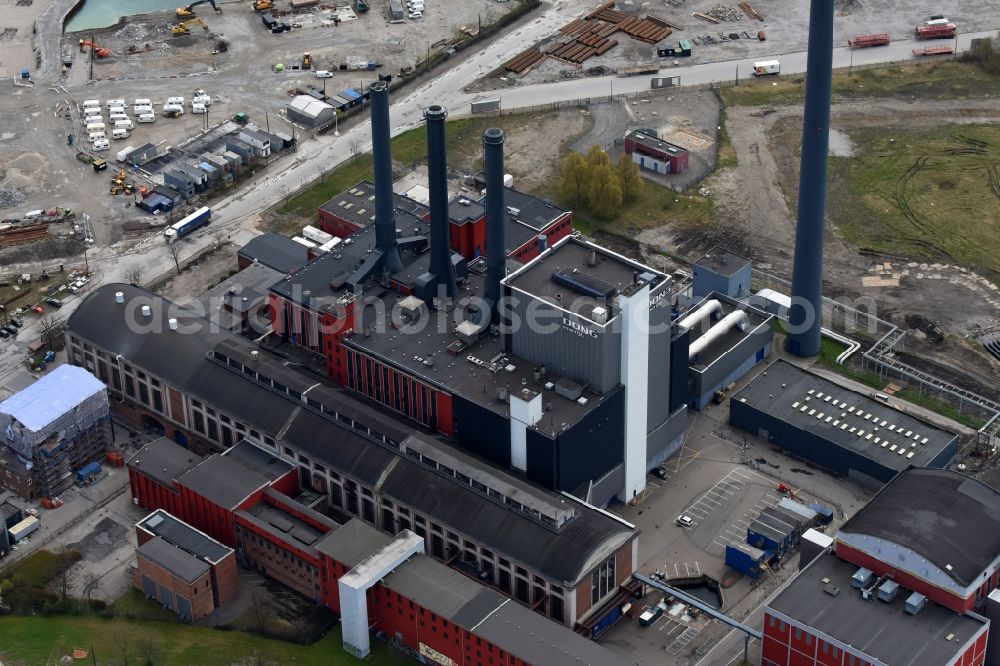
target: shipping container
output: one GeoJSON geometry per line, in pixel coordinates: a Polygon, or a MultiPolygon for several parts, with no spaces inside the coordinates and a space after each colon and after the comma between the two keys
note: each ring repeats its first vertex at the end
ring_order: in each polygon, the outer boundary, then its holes
{"type": "Polygon", "coordinates": [[[735,542],[727,545],[725,555],[725,562],[727,566],[754,579],[758,578],[762,572],[762,567],[765,562],[765,551],[746,544],[735,542]]]}
{"type": "Polygon", "coordinates": [[[12,541],[15,542],[29,535],[35,531],[40,527],[40,521],[35,516],[28,516],[8,530],[12,541]]]}
{"type": "Polygon", "coordinates": [[[818,516],[816,511],[811,507],[788,497],[784,497],[779,501],[777,506],[800,515],[808,521],[810,526],[818,525],[818,516]]]}
{"type": "Polygon", "coordinates": [[[76,476],[77,482],[84,483],[92,478],[99,475],[101,471],[101,467],[100,463],[95,461],[90,463],[77,471],[76,476]]]}

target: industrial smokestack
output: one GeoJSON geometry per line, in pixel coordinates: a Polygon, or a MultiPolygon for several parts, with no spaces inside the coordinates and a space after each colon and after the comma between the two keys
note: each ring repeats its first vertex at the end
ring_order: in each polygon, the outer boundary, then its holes
{"type": "Polygon", "coordinates": [[[799,356],[810,357],[819,353],[822,319],[822,287],[824,228],[832,69],[834,0],[811,0],[806,85],[795,251],[792,286],[792,305],[789,312],[790,334],[788,340],[789,351],[799,356]]]}
{"type": "Polygon", "coordinates": [[[398,272],[403,268],[396,240],[394,214],[394,198],[392,188],[392,158],[391,154],[388,87],[386,82],[380,81],[375,83],[369,88],[370,92],[375,192],[376,249],[382,252],[382,267],[385,272],[391,274],[398,272]]]}
{"type": "Polygon", "coordinates": [[[445,295],[453,298],[458,290],[451,258],[447,182],[446,170],[447,166],[446,154],[445,123],[447,112],[443,106],[433,105],[426,108],[424,115],[427,123],[429,205],[431,221],[431,251],[429,272],[435,276],[437,288],[443,286],[445,295]]]}
{"type": "Polygon", "coordinates": [[[487,272],[485,296],[491,307],[492,320],[496,323],[499,315],[498,308],[501,297],[501,280],[505,277],[506,261],[504,168],[503,146],[505,139],[503,131],[497,127],[484,130],[483,139],[485,158],[486,184],[487,264],[487,272]]]}

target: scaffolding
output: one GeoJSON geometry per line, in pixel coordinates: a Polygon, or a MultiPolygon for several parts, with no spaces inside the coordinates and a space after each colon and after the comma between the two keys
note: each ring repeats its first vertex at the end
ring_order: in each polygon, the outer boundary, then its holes
{"type": "Polygon", "coordinates": [[[15,453],[34,477],[37,490],[43,496],[54,497],[73,484],[73,472],[92,462],[101,460],[111,438],[110,409],[105,385],[85,369],[64,364],[0,404],[0,430],[5,445],[15,453]]]}

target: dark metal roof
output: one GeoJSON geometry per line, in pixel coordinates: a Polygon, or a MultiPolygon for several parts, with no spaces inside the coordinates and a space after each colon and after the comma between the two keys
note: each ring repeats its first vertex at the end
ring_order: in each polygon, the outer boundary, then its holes
{"type": "Polygon", "coordinates": [[[194,582],[210,570],[209,565],[159,537],[155,537],[141,546],[137,550],[138,554],[162,567],[172,574],[190,583],[194,582]]]}
{"type": "Polygon", "coordinates": [[[274,233],[265,233],[254,238],[245,245],[238,251],[238,255],[265,265],[285,275],[293,273],[308,262],[306,248],[289,237],[274,233]]]}
{"type": "MultiPolygon", "coordinates": [[[[321,205],[320,209],[350,222],[359,227],[367,227],[374,224],[374,183],[366,179],[357,183],[350,188],[321,205]]],[[[393,192],[395,212],[406,212],[412,216],[422,219],[429,215],[429,209],[424,205],[404,195],[393,192]]]]}
{"type": "Polygon", "coordinates": [[[664,141],[639,130],[634,130],[625,137],[633,141],[638,145],[648,147],[672,156],[677,156],[688,152],[687,150],[674,144],[664,141]]]}
{"type": "Polygon", "coordinates": [[[429,557],[417,554],[411,557],[397,567],[381,581],[384,586],[432,612],[445,618],[470,631],[505,602],[506,598],[502,595],[429,557]]]}
{"type": "Polygon", "coordinates": [[[694,266],[704,268],[720,275],[727,276],[731,276],[747,266],[751,262],[746,258],[736,254],[718,246],[715,246],[707,253],[695,262],[694,266]]]}
{"type": "Polygon", "coordinates": [[[460,226],[468,223],[475,222],[485,217],[485,208],[483,204],[463,195],[455,198],[449,202],[448,210],[450,221],[460,226]]]}
{"type": "Polygon", "coordinates": [[[539,619],[538,614],[513,600],[508,600],[494,612],[484,618],[472,632],[508,652],[528,664],[551,666],[625,666],[634,662],[620,656],[594,641],[551,621],[539,619]]]}
{"type": "Polygon", "coordinates": [[[350,569],[371,555],[394,541],[392,537],[378,530],[357,518],[353,518],[318,541],[313,545],[317,550],[350,569]]]}
{"type": "Polygon", "coordinates": [[[873,536],[911,549],[937,566],[959,584],[966,587],[978,580],[1000,553],[1000,492],[976,479],[953,471],[928,468],[911,468],[902,472],[886,485],[880,492],[841,527],[840,532],[873,536]]]}
{"type": "MultiPolygon", "coordinates": [[[[384,308],[366,307],[362,312],[362,321],[370,325],[373,332],[368,337],[357,331],[345,340],[346,344],[390,365],[399,367],[433,386],[439,386],[504,416],[509,415],[509,402],[497,400],[497,389],[515,391],[524,385],[540,392],[544,387],[534,379],[534,364],[505,352],[502,337],[487,332],[457,355],[448,351],[448,346],[459,339],[452,330],[429,324],[416,331],[393,326],[389,316],[399,310],[399,302],[408,297],[396,291],[387,291],[382,295],[384,308]],[[493,358],[502,358],[496,371],[487,367],[493,358]],[[426,365],[424,359],[433,355],[433,366],[426,365]],[[469,360],[470,356],[484,362],[476,365],[469,360]]],[[[606,397],[586,391],[586,405],[554,395],[545,396],[548,406],[543,417],[535,426],[540,431],[554,435],[563,431],[603,403],[606,397]]],[[[462,296],[470,296],[484,293],[483,276],[471,274],[468,283],[471,289],[462,296]]],[[[550,376],[545,381],[557,379],[550,376]]]]}
{"type": "Polygon", "coordinates": [[[138,450],[126,463],[129,468],[134,469],[168,487],[173,487],[173,482],[179,478],[191,468],[203,461],[202,457],[164,437],[162,437],[148,443],[138,450]]]}
{"type": "Polygon", "coordinates": [[[246,440],[242,440],[222,454],[227,457],[238,462],[242,465],[264,476],[268,481],[273,482],[285,475],[294,468],[294,466],[263,449],[246,440]]]}
{"type": "Polygon", "coordinates": [[[770,365],[749,383],[733,395],[732,400],[745,403],[753,408],[870,459],[890,469],[902,470],[911,465],[924,466],[934,460],[957,436],[920,419],[800,368],[784,360],[778,360],[770,365]]]}
{"type": "Polygon", "coordinates": [[[418,512],[467,535],[477,542],[490,544],[490,548],[539,572],[556,582],[571,587],[586,573],[636,534],[636,530],[596,510],[584,510],[557,532],[463,488],[420,464],[403,457],[386,477],[381,492],[418,512]]]}
{"type": "Polygon", "coordinates": [[[179,483],[221,507],[231,510],[237,508],[240,503],[254,492],[269,485],[269,480],[261,474],[233,459],[217,454],[207,458],[187,472],[179,479],[179,483]]]}
{"type": "Polygon", "coordinates": [[[179,548],[193,556],[211,563],[217,563],[233,551],[233,550],[198,530],[172,516],[160,508],[139,521],[137,526],[179,548]]]}
{"type": "Polygon", "coordinates": [[[236,513],[264,531],[273,535],[279,539],[307,551],[314,551],[317,541],[325,536],[326,532],[319,530],[292,514],[266,502],[260,502],[247,510],[238,510],[236,513]]]}
{"type": "Polygon", "coordinates": [[[885,663],[898,664],[937,664],[954,662],[959,649],[982,627],[982,623],[968,615],[962,615],[930,602],[916,615],[907,614],[904,609],[909,592],[902,590],[891,603],[875,600],[865,600],[851,585],[851,577],[858,568],[832,555],[821,555],[802,572],[767,606],[885,663]],[[840,589],[835,596],[823,590],[830,585],[840,589]]]}

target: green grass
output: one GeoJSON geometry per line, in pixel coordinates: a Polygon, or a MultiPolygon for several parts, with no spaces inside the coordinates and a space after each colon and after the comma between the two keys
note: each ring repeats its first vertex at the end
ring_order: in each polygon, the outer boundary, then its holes
{"type": "Polygon", "coordinates": [[[986,422],[974,416],[960,412],[951,404],[936,398],[926,393],[922,394],[916,389],[910,388],[904,388],[896,393],[895,396],[939,414],[967,426],[977,430],[986,422]]]}
{"type": "Polygon", "coordinates": [[[832,367],[837,365],[836,360],[843,352],[847,350],[847,345],[827,337],[823,336],[821,339],[821,347],[819,356],[817,362],[826,367],[832,367]]]}
{"type": "Polygon", "coordinates": [[[858,153],[853,157],[832,158],[831,200],[840,204],[831,207],[832,222],[852,245],[883,252],[953,264],[986,271],[1000,271],[1000,125],[960,125],[919,132],[887,131],[883,128],[858,130],[850,134],[858,153]]]}
{"type": "MultiPolygon", "coordinates": [[[[1000,93],[1000,78],[987,73],[975,65],[951,61],[910,63],[871,70],[835,73],[833,77],[833,99],[853,99],[876,96],[908,96],[923,99],[949,99],[992,96],[1000,93]]],[[[744,80],[738,85],[721,89],[720,93],[727,106],[781,105],[802,103],[804,96],[804,74],[774,79],[765,78],[744,80]]]]}
{"type": "MultiPolygon", "coordinates": [[[[91,616],[51,616],[0,616],[0,660],[41,666],[59,657],[64,651],[77,647],[95,651],[96,663],[107,663],[116,658],[121,663],[126,655],[131,663],[144,664],[151,655],[153,664],[182,664],[186,666],[227,666],[254,656],[287,666],[353,666],[361,662],[343,651],[340,628],[336,626],[321,640],[310,646],[302,646],[235,631],[224,631],[175,622],[143,622],[114,618],[108,619],[91,616]]],[[[408,657],[373,639],[373,656],[364,662],[373,666],[402,666],[414,663],[408,657]]]]}
{"type": "Polygon", "coordinates": [[[161,604],[147,598],[135,588],[129,588],[129,590],[110,605],[108,609],[110,613],[120,618],[169,622],[176,622],[180,621],[179,617],[174,613],[163,608],[161,604]]]}
{"type": "Polygon", "coordinates": [[[738,162],[737,155],[726,129],[726,110],[724,105],[720,110],[719,125],[720,129],[718,137],[716,170],[720,170],[724,168],[737,166],[738,162]]]}

